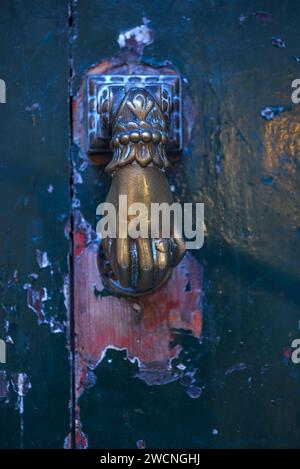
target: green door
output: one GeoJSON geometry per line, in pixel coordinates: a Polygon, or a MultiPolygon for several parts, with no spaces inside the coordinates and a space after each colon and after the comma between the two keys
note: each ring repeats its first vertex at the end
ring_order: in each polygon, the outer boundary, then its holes
{"type": "MultiPolygon", "coordinates": [[[[1,181],[0,344],[0,448],[300,448],[300,386],[299,375],[300,315],[300,212],[300,104],[292,100],[292,81],[300,78],[299,28],[300,3],[289,1],[202,0],[166,1],[43,0],[39,2],[3,0],[0,7],[0,63],[1,95],[0,114],[1,181]],[[202,249],[191,251],[184,260],[186,280],[179,298],[198,302],[202,325],[191,330],[172,323],[163,338],[166,345],[160,369],[156,365],[154,379],[143,373],[141,357],[145,349],[132,354],[134,326],[129,326],[125,336],[117,343],[104,342],[113,324],[98,325],[99,315],[91,320],[94,305],[120,308],[121,322],[125,302],[99,290],[97,271],[88,271],[81,252],[95,242],[97,204],[105,200],[111,179],[102,166],[87,161],[77,145],[72,121],[77,94],[87,69],[100,63],[122,64],[120,56],[128,68],[133,59],[154,68],[175,67],[184,84],[185,148],[167,175],[175,199],[183,203],[205,203],[205,241],[202,249]],[[194,299],[195,288],[202,293],[194,299]]],[[[161,308],[176,315],[177,309],[160,296],[160,304],[152,302],[146,313],[156,318],[147,351],[148,363],[156,356],[161,308]]],[[[139,301],[132,304],[139,317],[139,301]]]]}

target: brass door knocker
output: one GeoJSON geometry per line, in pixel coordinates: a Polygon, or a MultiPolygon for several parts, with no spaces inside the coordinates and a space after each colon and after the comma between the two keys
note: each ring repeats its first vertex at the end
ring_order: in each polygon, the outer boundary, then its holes
{"type": "MultiPolygon", "coordinates": [[[[165,151],[168,140],[167,124],[159,105],[148,91],[134,88],[128,91],[121,104],[112,126],[112,136],[111,145],[113,152],[113,158],[105,170],[112,173],[112,184],[106,201],[114,204],[118,215],[119,195],[126,195],[128,205],[139,203],[145,204],[150,219],[151,204],[155,203],[172,205],[173,198],[163,170],[169,166],[165,151]]],[[[119,232],[115,239],[105,238],[102,243],[100,266],[106,285],[121,293],[131,295],[144,293],[152,290],[162,285],[169,276],[172,268],[179,262],[185,250],[183,240],[176,236],[173,225],[170,238],[163,238],[161,232],[157,238],[151,238],[151,224],[149,218],[147,237],[134,239],[129,236],[121,238],[119,232]]]]}
{"type": "Polygon", "coordinates": [[[105,170],[112,175],[112,181],[106,202],[112,204],[116,211],[116,236],[103,237],[99,254],[99,267],[105,286],[111,290],[123,295],[135,296],[151,292],[160,286],[169,278],[172,268],[178,264],[185,251],[185,246],[180,233],[177,229],[174,217],[172,218],[168,237],[164,236],[161,225],[157,226],[154,237],[151,215],[152,204],[173,204],[174,200],[164,172],[169,165],[166,153],[168,149],[181,150],[181,100],[180,79],[177,75],[163,76],[132,76],[88,76],[87,81],[87,102],[86,115],[88,124],[87,141],[87,152],[91,154],[111,149],[113,156],[105,170]],[[141,237],[133,238],[128,231],[121,233],[119,225],[120,205],[120,196],[126,197],[128,224],[134,219],[129,209],[134,204],[142,204],[147,210],[142,217],[146,230],[141,237]]]}

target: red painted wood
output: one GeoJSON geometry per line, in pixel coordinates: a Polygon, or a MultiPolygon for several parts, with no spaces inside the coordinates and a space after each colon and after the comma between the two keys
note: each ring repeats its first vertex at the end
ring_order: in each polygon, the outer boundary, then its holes
{"type": "Polygon", "coordinates": [[[98,271],[97,260],[98,245],[96,241],[83,246],[83,238],[88,236],[85,224],[81,222],[75,234],[75,239],[81,242],[75,246],[74,267],[74,296],[76,344],[77,357],[76,370],[76,398],[84,391],[87,367],[94,370],[105,355],[107,348],[126,350],[129,360],[138,360],[139,370],[138,376],[145,380],[149,384],[162,384],[176,379],[171,369],[171,360],[177,356],[181,349],[180,345],[172,347],[171,343],[176,333],[176,329],[183,329],[191,332],[193,336],[201,338],[202,328],[202,266],[188,253],[174,271],[168,282],[156,292],[145,296],[129,299],[110,296],[103,296],[103,285],[98,271]]]}

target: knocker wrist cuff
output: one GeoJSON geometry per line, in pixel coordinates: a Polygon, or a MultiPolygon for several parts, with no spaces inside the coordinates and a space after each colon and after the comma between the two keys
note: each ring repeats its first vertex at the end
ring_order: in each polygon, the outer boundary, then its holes
{"type": "Polygon", "coordinates": [[[160,168],[167,168],[169,164],[165,151],[165,147],[168,142],[167,125],[165,118],[160,108],[152,95],[145,90],[137,89],[131,89],[125,96],[119,110],[112,128],[112,134],[111,147],[113,151],[113,156],[112,160],[106,168],[107,172],[111,173],[120,168],[135,161],[141,166],[144,167],[151,163],[160,168]]]}

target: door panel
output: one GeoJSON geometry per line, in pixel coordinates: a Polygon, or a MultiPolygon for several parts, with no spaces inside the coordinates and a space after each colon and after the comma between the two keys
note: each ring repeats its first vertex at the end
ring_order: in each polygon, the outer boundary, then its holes
{"type": "Polygon", "coordinates": [[[68,32],[66,3],[58,1],[51,2],[51,9],[48,1],[35,2],[3,1],[1,5],[1,60],[1,78],[5,80],[7,91],[7,103],[1,105],[0,145],[1,151],[1,338],[7,335],[7,364],[1,364],[0,437],[0,446],[4,448],[29,448],[62,447],[69,428],[69,418],[70,370],[66,345],[65,327],[61,323],[54,327],[53,322],[62,323],[66,320],[63,291],[64,277],[67,273],[68,242],[64,235],[64,229],[70,210],[68,163],[68,32]],[[46,254],[38,256],[37,250],[46,254]],[[8,381],[11,385],[6,393],[8,381]]]}
{"type": "MultiPolygon", "coordinates": [[[[297,447],[299,443],[299,397],[296,392],[298,372],[285,357],[292,338],[297,336],[299,295],[298,242],[295,229],[298,223],[299,171],[299,149],[297,141],[299,110],[295,107],[270,123],[261,117],[260,111],[271,104],[290,105],[291,79],[297,72],[297,64],[292,57],[297,52],[296,35],[300,9],[289,2],[264,2],[263,9],[268,15],[259,14],[263,6],[258,2],[233,2],[154,2],[150,4],[124,1],[111,3],[92,0],[78,3],[73,13],[76,26],[76,36],[73,41],[74,77],[73,86],[76,91],[85,71],[90,65],[112,57],[118,50],[118,36],[142,23],[142,16],[149,19],[156,39],[144,50],[144,60],[153,66],[161,65],[165,60],[171,61],[186,79],[191,100],[190,113],[192,136],[186,151],[169,176],[180,202],[204,202],[207,233],[204,248],[191,254],[204,266],[204,282],[206,294],[204,313],[204,342],[200,345],[191,338],[180,337],[183,347],[180,359],[187,368],[180,380],[161,386],[150,386],[136,377],[138,366],[126,360],[126,352],[109,351],[95,371],[97,383],[84,392],[79,401],[83,430],[88,436],[90,447],[135,447],[143,444],[150,447],[297,447]],[[273,48],[270,38],[279,32],[283,34],[287,45],[286,49],[273,48]],[[187,383],[195,371],[194,387],[201,389],[195,399],[189,395],[187,383]]],[[[77,190],[84,216],[94,227],[97,204],[105,200],[110,180],[101,168],[89,166],[83,174],[83,183],[77,190]]],[[[78,165],[76,149],[73,160],[78,165]]]]}
{"type": "MultiPolygon", "coordinates": [[[[298,74],[300,5],[287,1],[223,1],[145,2],[124,0],[107,2],[98,0],[28,2],[9,1],[1,4],[1,76],[7,84],[7,104],[1,104],[1,248],[1,337],[7,335],[7,364],[0,364],[0,447],[19,447],[136,448],[300,448],[299,367],[291,362],[291,341],[299,336],[299,105],[291,104],[291,82],[298,74]],[[105,335],[112,323],[108,320],[104,334],[102,311],[127,311],[122,301],[102,292],[95,262],[98,246],[94,235],[97,205],[105,200],[111,179],[102,166],[89,163],[75,143],[70,117],[84,75],[92,65],[120,60],[121,46],[127,38],[131,50],[126,59],[140,58],[151,67],[174,66],[185,83],[185,149],[167,176],[176,200],[183,202],[204,202],[206,232],[204,248],[190,252],[184,261],[190,278],[182,290],[182,304],[193,296],[201,318],[190,334],[185,328],[165,328],[162,336],[168,347],[150,345],[147,350],[147,363],[161,351],[180,351],[170,367],[161,368],[162,384],[144,378],[134,347],[140,313],[134,305],[136,323],[117,322],[119,347],[105,335]],[[269,121],[260,113],[268,106],[286,107],[269,121]],[[91,350],[93,366],[83,366],[83,349],[91,350]],[[141,38],[125,33],[142,24],[145,28],[141,38]],[[277,47],[270,41],[275,36],[285,40],[285,47],[277,47]]],[[[168,311],[167,298],[156,296],[159,311],[168,311]]],[[[161,314],[151,316],[150,328],[161,314]]]]}

